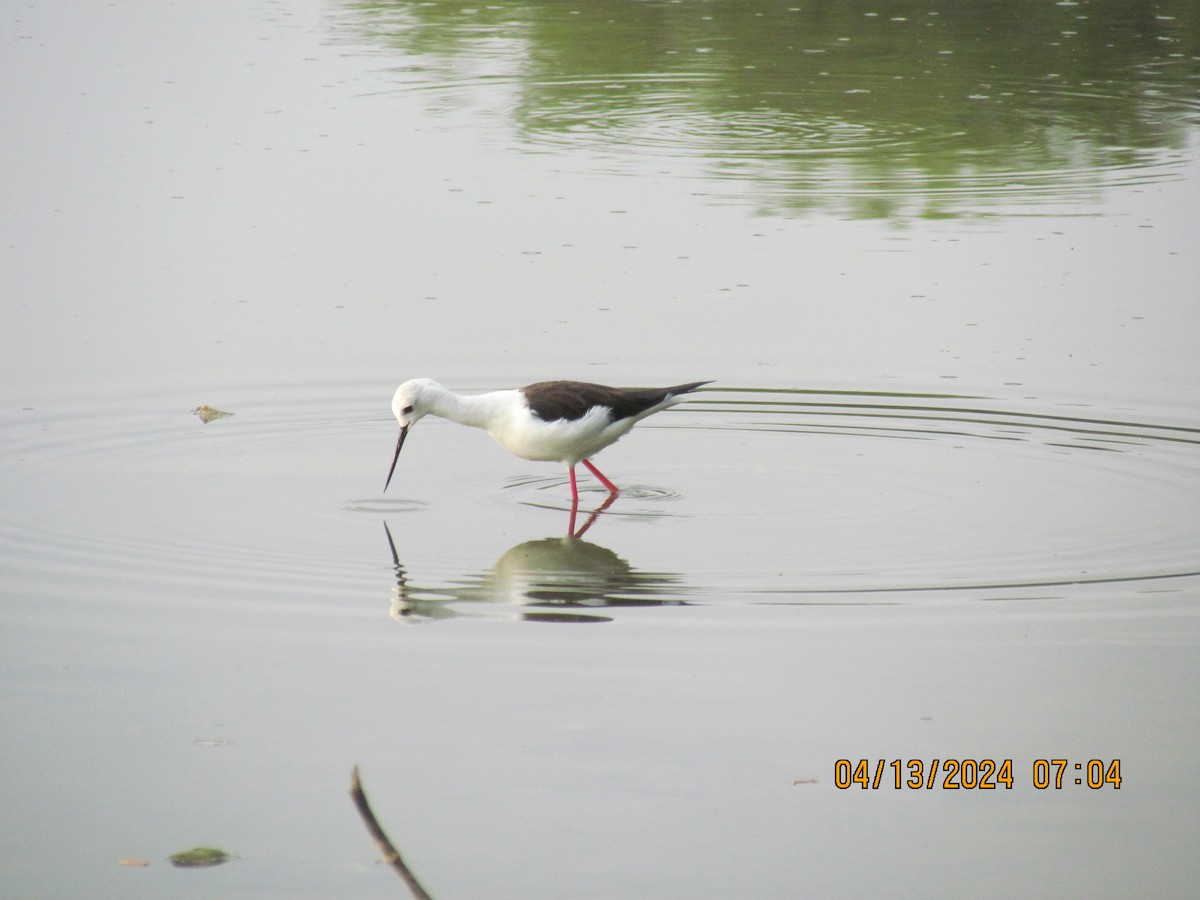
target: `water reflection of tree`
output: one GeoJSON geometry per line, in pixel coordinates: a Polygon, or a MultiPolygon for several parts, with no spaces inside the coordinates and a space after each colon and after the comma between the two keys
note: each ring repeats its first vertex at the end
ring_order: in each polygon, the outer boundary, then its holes
{"type": "Polygon", "coordinates": [[[478,73],[481,60],[493,59],[517,92],[515,119],[524,140],[537,145],[602,146],[619,159],[624,146],[630,157],[701,157],[715,174],[768,187],[772,202],[802,207],[840,205],[861,216],[886,215],[903,205],[932,215],[1012,196],[1015,182],[1023,199],[1095,192],[1099,177],[1138,178],[1163,149],[1181,147],[1200,120],[1200,7],[1191,0],[1158,2],[882,2],[869,6],[828,2],[637,2],[602,0],[571,4],[549,1],[464,6],[460,3],[381,2],[354,4],[356,26],[379,40],[416,55],[478,73]]]}

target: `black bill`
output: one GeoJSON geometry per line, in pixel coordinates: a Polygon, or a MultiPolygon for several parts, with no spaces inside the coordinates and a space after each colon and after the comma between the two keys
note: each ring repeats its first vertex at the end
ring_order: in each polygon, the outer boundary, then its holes
{"type": "Polygon", "coordinates": [[[394,455],[385,486],[385,493],[389,484],[395,469],[409,426],[406,425],[401,428],[394,455]]]}

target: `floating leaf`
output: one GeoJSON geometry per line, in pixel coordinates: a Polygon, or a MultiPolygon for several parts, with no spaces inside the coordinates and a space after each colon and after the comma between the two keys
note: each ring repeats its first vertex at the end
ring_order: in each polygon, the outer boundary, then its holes
{"type": "Polygon", "coordinates": [[[231,855],[220,849],[209,847],[197,847],[190,850],[181,852],[169,857],[170,862],[177,867],[205,867],[219,865],[233,858],[231,855]]]}
{"type": "Polygon", "coordinates": [[[210,406],[206,405],[202,405],[191,411],[206,424],[214,420],[232,416],[232,413],[221,411],[210,406]]]}

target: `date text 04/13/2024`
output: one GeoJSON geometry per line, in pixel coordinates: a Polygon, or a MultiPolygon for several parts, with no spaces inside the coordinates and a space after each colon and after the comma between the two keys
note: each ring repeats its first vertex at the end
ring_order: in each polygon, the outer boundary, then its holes
{"type": "MultiPolygon", "coordinates": [[[[913,759],[837,760],[834,765],[834,785],[840,789],[873,789],[890,788],[897,789],[994,790],[1000,788],[1011,790],[1017,782],[1012,759],[934,759],[929,760],[913,759]]],[[[1059,790],[1069,787],[1086,787],[1095,790],[1106,788],[1119,789],[1121,785],[1121,759],[1093,759],[1077,762],[1062,758],[1033,760],[1030,783],[1037,790],[1059,790]]]]}

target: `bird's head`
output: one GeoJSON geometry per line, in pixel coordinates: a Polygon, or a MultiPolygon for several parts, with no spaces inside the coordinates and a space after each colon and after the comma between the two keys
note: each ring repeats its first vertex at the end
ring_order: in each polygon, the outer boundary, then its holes
{"type": "Polygon", "coordinates": [[[435,382],[428,379],[413,379],[399,386],[394,395],[392,403],[392,411],[400,426],[399,436],[390,470],[385,485],[385,491],[389,485],[408,431],[416,422],[430,411],[432,403],[432,394],[438,387],[435,382]]]}

